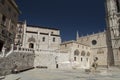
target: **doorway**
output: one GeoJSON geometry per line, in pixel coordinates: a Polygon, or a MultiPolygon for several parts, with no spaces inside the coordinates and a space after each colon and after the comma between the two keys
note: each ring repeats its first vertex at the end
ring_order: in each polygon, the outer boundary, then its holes
{"type": "Polygon", "coordinates": [[[29,46],[29,48],[34,48],[34,44],[32,43],[30,43],[29,46]]]}

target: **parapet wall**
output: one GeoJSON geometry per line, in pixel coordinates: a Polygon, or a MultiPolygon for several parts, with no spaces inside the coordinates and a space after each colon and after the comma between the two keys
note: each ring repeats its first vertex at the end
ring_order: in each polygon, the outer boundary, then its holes
{"type": "Polygon", "coordinates": [[[7,57],[0,57],[0,75],[3,75],[10,74],[14,67],[17,66],[17,68],[22,69],[26,69],[34,67],[34,60],[35,54],[34,53],[29,51],[30,52],[15,51],[17,52],[14,52],[7,57]]]}

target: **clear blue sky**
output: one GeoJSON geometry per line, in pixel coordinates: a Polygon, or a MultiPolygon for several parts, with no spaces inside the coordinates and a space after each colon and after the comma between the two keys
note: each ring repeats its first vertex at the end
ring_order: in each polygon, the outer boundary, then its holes
{"type": "Polygon", "coordinates": [[[82,35],[92,34],[94,32],[96,33],[102,31],[106,28],[105,19],[105,0],[16,0],[18,6],[22,13],[19,18],[20,21],[28,20],[27,21],[28,24],[45,26],[49,27],[56,28],[60,29],[61,33],[62,40],[65,41],[70,40],[74,40],[76,36],[76,31],[80,31],[79,32],[80,37],[82,35]]]}

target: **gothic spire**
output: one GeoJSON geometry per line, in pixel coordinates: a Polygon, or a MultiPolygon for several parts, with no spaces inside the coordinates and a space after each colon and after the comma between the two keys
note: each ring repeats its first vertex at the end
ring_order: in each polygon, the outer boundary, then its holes
{"type": "Polygon", "coordinates": [[[79,32],[77,30],[76,35],[76,40],[80,39],[79,38],[79,32]]]}

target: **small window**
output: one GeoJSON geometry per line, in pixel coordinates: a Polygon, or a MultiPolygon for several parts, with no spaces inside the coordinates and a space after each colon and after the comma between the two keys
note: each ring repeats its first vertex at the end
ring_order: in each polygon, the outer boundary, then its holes
{"type": "Polygon", "coordinates": [[[43,36],[42,41],[45,42],[45,37],[44,38],[43,36]]]}
{"type": "Polygon", "coordinates": [[[74,61],[76,61],[76,57],[74,57],[74,61]]]}
{"type": "Polygon", "coordinates": [[[50,33],[53,34],[53,32],[50,33]]]}
{"type": "Polygon", "coordinates": [[[81,58],[81,63],[83,60],[83,58],[81,58]]]}
{"type": "Polygon", "coordinates": [[[53,38],[53,42],[55,42],[55,38],[53,38]]]}
{"type": "Polygon", "coordinates": [[[5,24],[6,20],[6,18],[3,14],[2,19],[3,24],[5,24]]]}
{"type": "Polygon", "coordinates": [[[0,40],[0,50],[1,52],[4,44],[4,42],[0,40]]]}

